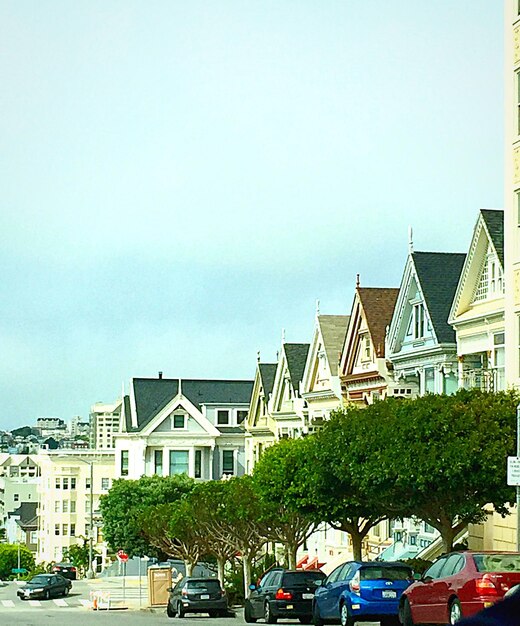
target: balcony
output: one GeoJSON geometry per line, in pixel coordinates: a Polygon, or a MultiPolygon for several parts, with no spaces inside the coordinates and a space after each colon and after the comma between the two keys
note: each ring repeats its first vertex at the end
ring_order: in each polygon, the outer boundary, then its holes
{"type": "Polygon", "coordinates": [[[500,391],[505,389],[505,376],[504,367],[498,367],[496,368],[484,368],[468,369],[464,370],[462,375],[461,386],[466,389],[479,389],[483,391],[500,391]]]}

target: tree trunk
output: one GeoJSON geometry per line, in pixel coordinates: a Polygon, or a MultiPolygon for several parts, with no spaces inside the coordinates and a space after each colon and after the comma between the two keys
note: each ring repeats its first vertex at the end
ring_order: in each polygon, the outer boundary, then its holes
{"type": "Polygon", "coordinates": [[[291,543],[286,546],[288,559],[288,567],[291,571],[292,570],[296,569],[297,555],[297,549],[298,547],[296,543],[294,544],[291,543]]]}
{"type": "Polygon", "coordinates": [[[351,531],[349,533],[352,541],[353,557],[355,561],[362,561],[362,540],[364,535],[358,532],[351,531]]]}
{"type": "Polygon", "coordinates": [[[443,547],[443,553],[448,553],[452,551],[455,537],[457,531],[450,525],[449,527],[443,526],[441,530],[441,536],[443,547]]]}
{"type": "Polygon", "coordinates": [[[245,598],[248,598],[251,592],[250,588],[251,580],[251,563],[249,555],[243,554],[242,558],[244,579],[244,592],[245,598]]]}
{"type": "Polygon", "coordinates": [[[184,561],[186,572],[186,576],[188,577],[192,575],[192,573],[195,563],[190,560],[186,560],[184,561]]]}
{"type": "Polygon", "coordinates": [[[224,587],[225,566],[226,560],[224,557],[218,557],[217,560],[218,573],[218,577],[222,587],[224,587]]]}

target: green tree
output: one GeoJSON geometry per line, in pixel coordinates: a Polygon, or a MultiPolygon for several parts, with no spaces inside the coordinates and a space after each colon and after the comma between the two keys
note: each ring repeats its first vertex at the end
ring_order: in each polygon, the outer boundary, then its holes
{"type": "Polygon", "coordinates": [[[396,516],[415,516],[427,522],[440,532],[445,552],[451,550],[456,535],[470,523],[480,523],[488,514],[484,507],[490,504],[495,511],[504,516],[508,514],[507,504],[513,502],[515,497],[514,489],[507,486],[507,455],[514,455],[516,440],[516,407],[519,401],[518,394],[510,392],[486,393],[476,390],[462,390],[453,396],[429,395],[409,401],[387,400],[384,412],[376,406],[365,414],[369,421],[372,440],[372,459],[365,480],[374,484],[380,489],[386,508],[396,516]]]}
{"type": "Polygon", "coordinates": [[[5,580],[12,576],[12,570],[18,568],[18,562],[20,567],[29,571],[33,570],[35,564],[33,555],[26,546],[15,544],[0,544],[0,580],[5,580]]]}
{"type": "MultiPolygon", "coordinates": [[[[80,570],[83,575],[90,568],[89,558],[90,554],[89,549],[89,541],[84,537],[79,537],[81,542],[65,548],[64,551],[64,561],[69,561],[75,565],[80,570]]],[[[100,555],[93,549],[92,555],[93,559],[100,555]]]]}
{"type": "Polygon", "coordinates": [[[114,482],[108,494],[101,497],[100,506],[104,523],[103,530],[106,541],[112,550],[124,549],[130,556],[147,554],[161,558],[166,556],[145,538],[146,520],[141,514],[147,507],[176,502],[193,488],[194,481],[184,474],[175,476],[167,477],[152,476],[148,478],[144,476],[137,480],[118,479],[114,482]]]}
{"type": "Polygon", "coordinates": [[[311,516],[295,509],[292,505],[292,496],[290,487],[306,463],[306,447],[304,439],[287,439],[280,441],[266,450],[253,470],[253,487],[259,499],[261,520],[265,525],[265,532],[269,540],[283,545],[286,549],[288,565],[290,569],[296,569],[296,555],[298,549],[312,533],[316,527],[315,522],[311,516]]]}

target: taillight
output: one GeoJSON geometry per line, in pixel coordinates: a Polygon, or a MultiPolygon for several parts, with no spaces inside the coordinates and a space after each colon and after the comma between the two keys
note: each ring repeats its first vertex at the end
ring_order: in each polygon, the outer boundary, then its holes
{"type": "Polygon", "coordinates": [[[226,596],[226,592],[223,588],[221,591],[221,595],[222,597],[226,596]]]}
{"type": "Polygon", "coordinates": [[[293,598],[292,593],[284,590],[285,589],[281,588],[277,590],[275,597],[276,600],[292,600],[293,598]]]}
{"type": "Polygon", "coordinates": [[[361,593],[360,592],[360,577],[359,572],[358,570],[352,579],[349,584],[351,591],[357,594],[361,593]]]}
{"type": "Polygon", "coordinates": [[[498,594],[498,590],[492,579],[490,578],[488,574],[484,574],[482,578],[476,580],[476,590],[478,594],[483,596],[496,595],[498,594]]]}
{"type": "Polygon", "coordinates": [[[181,593],[182,597],[188,597],[188,593],[187,589],[183,589],[181,593]]]}

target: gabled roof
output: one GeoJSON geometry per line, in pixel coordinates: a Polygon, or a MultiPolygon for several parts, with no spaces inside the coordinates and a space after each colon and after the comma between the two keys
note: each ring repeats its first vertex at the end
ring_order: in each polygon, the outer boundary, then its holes
{"type": "Polygon", "coordinates": [[[126,401],[125,405],[125,414],[128,432],[135,430],[141,430],[170,402],[175,398],[180,391],[199,411],[202,405],[235,404],[249,404],[253,385],[253,381],[224,380],[206,380],[150,378],[134,378],[132,381],[137,415],[138,429],[131,428],[131,419],[126,413],[126,401]]]}
{"type": "Polygon", "coordinates": [[[261,381],[262,386],[266,400],[269,398],[269,395],[272,391],[274,386],[277,364],[265,363],[259,363],[258,365],[261,381]]]}
{"type": "Polygon", "coordinates": [[[487,230],[501,264],[502,268],[504,268],[504,211],[496,209],[481,209],[480,212],[483,218],[487,230]]]}
{"type": "Polygon", "coordinates": [[[8,513],[8,517],[19,517],[19,525],[23,527],[29,525],[36,525],[37,510],[38,502],[22,502],[18,508],[12,512],[8,513]]]}
{"type": "Polygon", "coordinates": [[[350,319],[350,315],[319,315],[317,319],[320,327],[325,352],[330,370],[332,376],[337,376],[339,367],[340,354],[344,343],[348,325],[350,319]]]}
{"type": "Polygon", "coordinates": [[[399,292],[399,288],[369,288],[357,287],[356,289],[365,317],[374,349],[376,353],[377,357],[383,357],[385,353],[385,339],[386,329],[391,320],[399,292]]]}
{"type": "Polygon", "coordinates": [[[455,332],[452,326],[448,324],[448,319],[462,269],[466,257],[465,253],[413,252],[412,257],[419,283],[438,343],[455,343],[455,332]]]}
{"type": "Polygon", "coordinates": [[[295,391],[299,392],[299,385],[303,377],[307,356],[310,346],[308,343],[303,344],[285,343],[283,347],[285,354],[289,373],[292,385],[295,391]]]}

